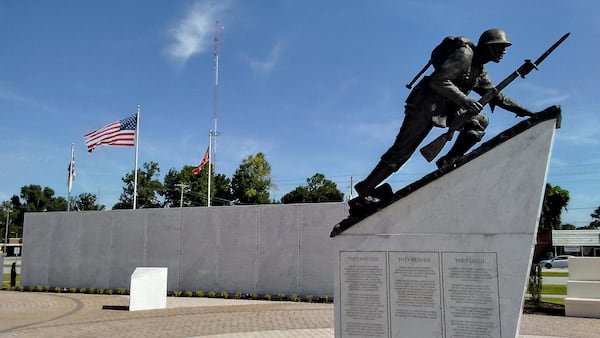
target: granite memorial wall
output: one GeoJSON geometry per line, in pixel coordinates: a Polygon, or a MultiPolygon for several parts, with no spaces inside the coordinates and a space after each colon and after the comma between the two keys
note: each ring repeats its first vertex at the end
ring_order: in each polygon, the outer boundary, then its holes
{"type": "Polygon", "coordinates": [[[138,267],[168,267],[168,290],[195,290],[258,293],[312,295],[316,296],[333,295],[333,276],[335,268],[335,253],[329,233],[331,226],[347,215],[347,203],[335,203],[158,209],[68,212],[27,213],[25,217],[24,236],[24,250],[21,279],[23,285],[45,285],[62,287],[129,288],[131,273],[138,267]]]}

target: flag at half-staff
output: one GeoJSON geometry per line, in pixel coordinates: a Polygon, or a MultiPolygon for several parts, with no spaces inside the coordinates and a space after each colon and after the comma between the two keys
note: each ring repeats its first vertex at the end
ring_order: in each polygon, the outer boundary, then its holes
{"type": "Polygon", "coordinates": [[[193,175],[198,175],[200,172],[208,162],[210,159],[210,154],[209,156],[210,151],[208,150],[211,148],[207,148],[207,149],[200,163],[197,168],[196,168],[192,171],[193,175]]]}
{"type": "Polygon", "coordinates": [[[109,124],[99,129],[93,131],[84,135],[88,152],[92,152],[97,147],[102,145],[125,146],[135,146],[135,141],[137,122],[137,114],[126,118],[109,124]]]}

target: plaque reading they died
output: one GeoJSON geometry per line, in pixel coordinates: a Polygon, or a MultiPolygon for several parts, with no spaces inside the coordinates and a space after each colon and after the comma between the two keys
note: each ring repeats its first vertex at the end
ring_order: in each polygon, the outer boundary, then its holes
{"type": "Polygon", "coordinates": [[[472,338],[501,337],[497,265],[496,254],[492,253],[442,253],[444,306],[445,310],[445,329],[447,337],[472,338]]]}

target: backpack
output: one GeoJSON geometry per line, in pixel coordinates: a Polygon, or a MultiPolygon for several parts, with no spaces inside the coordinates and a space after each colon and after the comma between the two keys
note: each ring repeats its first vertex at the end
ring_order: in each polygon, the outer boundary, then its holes
{"type": "Polygon", "coordinates": [[[469,46],[474,49],[475,47],[473,43],[469,39],[465,37],[455,36],[447,36],[432,50],[431,54],[430,59],[426,65],[422,69],[412,80],[409,84],[405,85],[410,90],[412,86],[431,65],[433,65],[434,69],[438,69],[440,67],[450,54],[452,54],[455,50],[465,46],[469,46]]]}

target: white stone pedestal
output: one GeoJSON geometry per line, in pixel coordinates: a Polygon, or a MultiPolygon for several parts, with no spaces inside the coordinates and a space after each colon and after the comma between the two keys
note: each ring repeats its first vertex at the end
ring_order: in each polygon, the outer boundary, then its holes
{"type": "Polygon", "coordinates": [[[596,257],[569,257],[569,279],[567,283],[567,296],[565,299],[565,312],[566,316],[579,317],[600,318],[600,258],[596,257]]]}
{"type": "Polygon", "coordinates": [[[130,301],[129,310],[132,311],[156,309],[162,309],[166,308],[167,284],[168,268],[164,267],[137,267],[131,276],[130,297],[130,301]]]}

